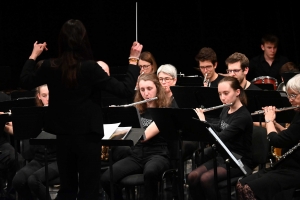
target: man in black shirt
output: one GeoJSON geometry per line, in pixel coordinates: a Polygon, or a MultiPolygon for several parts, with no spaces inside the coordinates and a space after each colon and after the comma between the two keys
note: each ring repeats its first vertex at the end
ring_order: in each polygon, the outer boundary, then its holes
{"type": "Polygon", "coordinates": [[[277,54],[278,44],[278,40],[277,36],[268,34],[262,38],[261,43],[261,49],[263,50],[263,54],[259,55],[255,57],[250,60],[250,66],[249,64],[250,71],[249,78],[253,79],[262,76],[269,76],[276,79],[278,83],[278,84],[282,81],[279,73],[281,66],[290,60],[287,57],[280,55],[277,54]]]}
{"type": "Polygon", "coordinates": [[[243,89],[252,90],[261,90],[259,87],[254,84],[250,82],[246,79],[246,76],[249,72],[249,60],[245,55],[241,53],[236,52],[231,55],[225,60],[225,63],[227,67],[227,71],[228,75],[237,78],[240,84],[243,89]]]}
{"type": "Polygon", "coordinates": [[[203,47],[196,56],[195,59],[199,62],[199,66],[200,70],[203,75],[204,79],[204,84],[203,82],[204,87],[218,87],[218,85],[219,81],[225,76],[220,75],[215,71],[217,67],[218,62],[217,61],[217,57],[215,51],[211,48],[207,47],[203,47]]]}

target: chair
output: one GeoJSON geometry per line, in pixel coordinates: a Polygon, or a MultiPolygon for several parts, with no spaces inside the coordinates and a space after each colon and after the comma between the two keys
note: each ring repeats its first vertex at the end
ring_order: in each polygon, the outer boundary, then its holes
{"type": "MultiPolygon", "coordinates": [[[[269,153],[269,142],[267,139],[267,133],[265,128],[260,126],[253,126],[252,143],[252,156],[253,162],[257,167],[259,169],[265,168],[266,166],[267,161],[269,153]]],[[[232,188],[235,189],[235,186],[240,178],[244,177],[242,176],[238,176],[240,177],[235,177],[231,178],[230,183],[230,185],[227,184],[227,180],[222,181],[218,183],[218,186],[219,190],[227,187],[228,191],[232,189],[232,188]]],[[[227,197],[229,198],[227,199],[231,199],[231,193],[229,193],[227,197]]],[[[230,170],[229,168],[229,172],[230,174],[230,170]]]]}

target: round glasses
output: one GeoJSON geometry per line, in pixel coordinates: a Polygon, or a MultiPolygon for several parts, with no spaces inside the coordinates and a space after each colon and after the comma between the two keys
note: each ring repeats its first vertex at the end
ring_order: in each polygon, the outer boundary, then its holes
{"type": "Polygon", "coordinates": [[[148,69],[150,65],[140,65],[138,66],[142,69],[148,69]]]}
{"type": "Polygon", "coordinates": [[[160,82],[164,82],[162,81],[168,82],[174,79],[175,78],[169,77],[163,77],[165,78],[161,77],[159,79],[160,82]]]}
{"type": "Polygon", "coordinates": [[[300,94],[287,94],[287,98],[293,100],[297,99],[295,98],[300,94]]]}

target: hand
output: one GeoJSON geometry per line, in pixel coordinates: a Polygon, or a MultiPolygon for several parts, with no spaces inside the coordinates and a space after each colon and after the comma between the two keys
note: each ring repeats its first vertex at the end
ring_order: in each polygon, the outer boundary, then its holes
{"type": "Polygon", "coordinates": [[[48,48],[47,50],[47,46],[46,42],[42,43],[39,43],[36,41],[33,46],[33,48],[31,56],[30,55],[29,59],[37,60],[36,59],[45,49],[47,52],[48,48]]]}
{"type": "Polygon", "coordinates": [[[265,110],[264,111],[265,119],[266,120],[274,121],[276,117],[276,116],[275,112],[276,108],[275,106],[267,106],[261,109],[265,110]]]}
{"type": "Polygon", "coordinates": [[[203,109],[201,108],[198,108],[194,109],[194,110],[198,116],[201,121],[205,121],[205,116],[203,112],[203,109]]]}
{"type": "Polygon", "coordinates": [[[143,45],[142,45],[136,41],[135,42],[134,41],[130,51],[130,57],[134,57],[139,58],[143,47],[143,45]]]}

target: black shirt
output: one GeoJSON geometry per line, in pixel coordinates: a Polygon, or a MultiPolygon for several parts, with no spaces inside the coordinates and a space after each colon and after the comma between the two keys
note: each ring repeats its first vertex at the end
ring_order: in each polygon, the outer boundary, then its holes
{"type": "Polygon", "coordinates": [[[250,60],[249,67],[249,73],[248,77],[251,78],[248,80],[252,80],[255,78],[262,76],[268,76],[272,77],[276,79],[278,83],[282,82],[281,77],[279,73],[281,66],[290,60],[287,57],[279,55],[275,57],[275,59],[271,65],[271,67],[269,64],[265,59],[263,54],[262,54],[258,56],[257,56],[250,60]]]}
{"type": "Polygon", "coordinates": [[[218,82],[219,84],[220,80],[224,78],[224,76],[218,74],[218,76],[214,81],[210,82],[210,87],[218,87],[218,82]]]}

